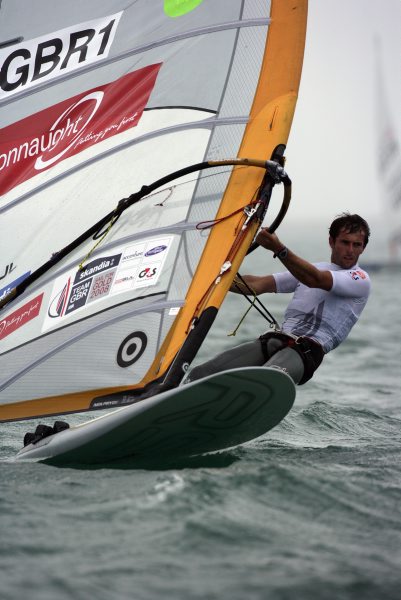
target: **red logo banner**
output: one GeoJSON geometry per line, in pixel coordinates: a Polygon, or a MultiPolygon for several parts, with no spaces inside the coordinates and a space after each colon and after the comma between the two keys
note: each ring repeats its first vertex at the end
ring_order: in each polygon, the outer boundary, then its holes
{"type": "Polygon", "coordinates": [[[95,144],[129,129],[137,125],[147,103],[161,65],[154,64],[128,74],[111,83],[90,90],[59,103],[0,130],[0,194],[4,194],[24,181],[95,144]]]}
{"type": "Polygon", "coordinates": [[[0,321],[0,339],[3,339],[39,315],[43,297],[43,292],[40,295],[34,298],[24,305],[1,320],[0,321]]]}

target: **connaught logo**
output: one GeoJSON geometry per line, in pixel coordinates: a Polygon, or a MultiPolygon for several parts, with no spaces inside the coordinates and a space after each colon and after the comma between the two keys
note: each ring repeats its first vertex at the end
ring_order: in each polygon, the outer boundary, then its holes
{"type": "Polygon", "coordinates": [[[56,121],[50,129],[49,134],[52,139],[52,149],[59,146],[63,140],[68,140],[67,145],[55,155],[44,161],[42,156],[37,159],[35,163],[35,169],[40,170],[50,166],[55,163],[71,149],[82,134],[90,122],[97,111],[102,101],[104,94],[103,92],[94,92],[87,95],[76,103],[69,107],[56,121]],[[86,105],[92,105],[88,117],[83,116],[85,113],[76,115],[76,109],[86,105]]]}
{"type": "Polygon", "coordinates": [[[82,151],[91,146],[137,125],[140,119],[156,80],[161,64],[155,64],[128,74],[115,81],[66,100],[0,130],[0,194],[3,194],[40,172],[50,168],[61,161],[82,151]]]}

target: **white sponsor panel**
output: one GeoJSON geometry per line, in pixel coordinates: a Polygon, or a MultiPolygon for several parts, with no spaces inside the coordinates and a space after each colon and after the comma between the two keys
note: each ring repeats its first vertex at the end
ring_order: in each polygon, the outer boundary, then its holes
{"type": "Polygon", "coordinates": [[[104,255],[92,260],[82,270],[74,269],[55,280],[43,322],[42,331],[62,325],[71,314],[75,315],[85,309],[112,296],[157,284],[174,237],[170,236],[162,238],[157,238],[113,250],[113,255],[104,255]]]}
{"type": "Polygon", "coordinates": [[[112,287],[112,293],[117,294],[129,290],[133,289],[136,278],[138,271],[138,266],[132,266],[125,269],[120,269],[117,274],[115,278],[114,283],[112,287]]]}
{"type": "Polygon", "coordinates": [[[17,44],[0,50],[0,98],[4,98],[65,74],[106,58],[111,48],[122,12],[118,12],[112,15],[98,19],[88,21],[17,44]]]}
{"type": "Polygon", "coordinates": [[[125,291],[155,285],[159,279],[173,239],[172,235],[167,237],[157,238],[130,245],[124,249],[120,265],[112,287],[112,294],[116,294],[125,291]]]}
{"type": "Polygon", "coordinates": [[[98,275],[94,277],[92,283],[90,292],[88,298],[88,302],[92,302],[100,299],[108,295],[110,291],[114,278],[116,272],[116,268],[112,270],[98,275]]]}
{"type": "Polygon", "coordinates": [[[123,265],[129,262],[134,261],[140,261],[144,255],[146,244],[141,242],[130,246],[124,249],[122,257],[122,261],[121,261],[123,265]]]}
{"type": "Polygon", "coordinates": [[[155,285],[158,279],[161,272],[161,262],[154,262],[149,265],[145,263],[141,265],[141,267],[139,270],[134,283],[134,289],[143,287],[147,287],[151,285],[155,285]]]}

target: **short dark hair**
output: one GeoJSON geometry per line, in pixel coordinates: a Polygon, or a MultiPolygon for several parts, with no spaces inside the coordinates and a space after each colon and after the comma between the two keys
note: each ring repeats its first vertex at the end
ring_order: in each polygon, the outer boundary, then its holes
{"type": "Polygon", "coordinates": [[[329,235],[335,240],[343,229],[347,233],[355,233],[361,231],[364,233],[364,246],[365,248],[369,240],[370,234],[370,229],[368,223],[362,217],[357,214],[352,214],[345,212],[337,216],[337,217],[331,224],[329,230],[329,235]]]}

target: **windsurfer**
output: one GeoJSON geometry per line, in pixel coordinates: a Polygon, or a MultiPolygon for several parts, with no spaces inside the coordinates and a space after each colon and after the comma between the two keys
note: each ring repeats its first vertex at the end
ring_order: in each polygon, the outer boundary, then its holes
{"type": "Polygon", "coordinates": [[[358,266],[358,260],[369,240],[370,230],[366,221],[357,214],[343,213],[332,222],[329,229],[329,243],[331,250],[331,262],[310,263],[292,252],[273,234],[266,228],[261,229],[256,239],[258,244],[275,254],[288,271],[262,276],[247,275],[243,277],[244,284],[232,285],[231,292],[250,294],[249,288],[257,295],[265,293],[294,293],[285,313],[281,330],[265,333],[257,339],[237,346],[192,369],[186,383],[226,369],[250,366],[266,366],[283,370],[291,376],[296,384],[302,384],[309,380],[322,361],[325,354],[337,347],[347,336],[357,321],[367,301],[370,290],[370,280],[368,274],[358,266]]]}

